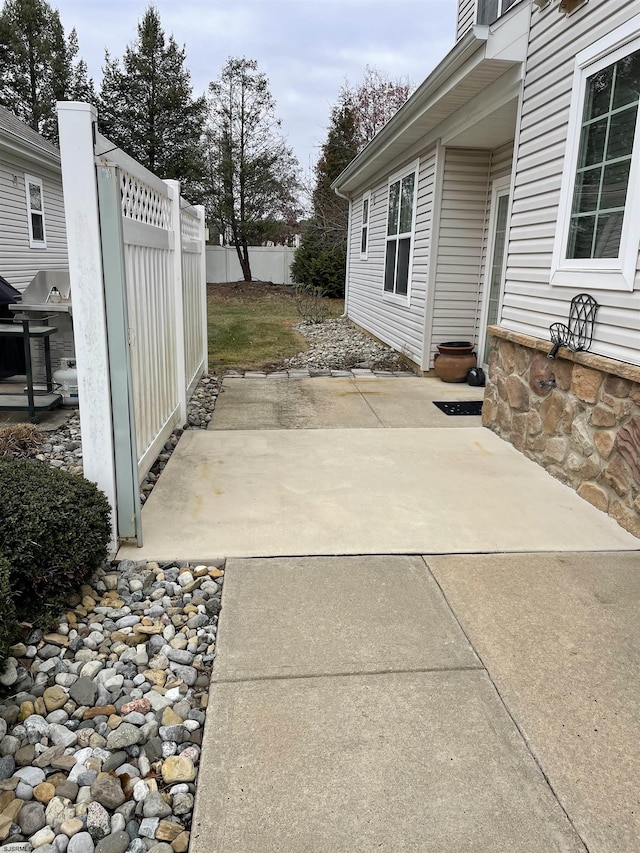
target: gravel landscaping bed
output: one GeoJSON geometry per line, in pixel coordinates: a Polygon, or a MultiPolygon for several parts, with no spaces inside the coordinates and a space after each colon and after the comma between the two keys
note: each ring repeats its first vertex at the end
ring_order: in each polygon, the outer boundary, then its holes
{"type": "Polygon", "coordinates": [[[305,337],[309,345],[308,350],[284,361],[283,369],[308,367],[319,369],[347,370],[354,367],[393,371],[406,370],[406,363],[401,354],[391,348],[376,341],[356,328],[351,321],[345,318],[339,318],[325,321],[319,324],[304,323],[296,324],[293,328],[305,337]]]}
{"type": "Polygon", "coordinates": [[[69,610],[50,634],[34,629],[14,648],[0,679],[0,689],[11,694],[0,705],[0,848],[48,853],[179,853],[188,847],[209,682],[214,656],[224,570],[223,562],[196,566],[123,561],[117,567],[105,566],[69,603],[69,610]]]}
{"type": "MultiPolygon", "coordinates": [[[[25,628],[25,641],[13,646],[0,682],[0,760],[0,849],[49,853],[183,853],[188,849],[209,683],[214,658],[225,561],[196,566],[124,561],[106,565],[69,602],[68,610],[51,633],[25,628]]],[[[285,361],[279,368],[404,370],[403,357],[358,331],[348,320],[338,319],[315,325],[304,323],[294,326],[309,341],[309,350],[285,361]]],[[[143,502],[148,497],[185,429],[206,429],[212,416],[222,379],[204,375],[188,406],[188,423],[173,432],[140,489],[143,502]]],[[[37,458],[75,474],[83,474],[79,415],[75,413],[60,427],[48,434],[37,458]]]]}

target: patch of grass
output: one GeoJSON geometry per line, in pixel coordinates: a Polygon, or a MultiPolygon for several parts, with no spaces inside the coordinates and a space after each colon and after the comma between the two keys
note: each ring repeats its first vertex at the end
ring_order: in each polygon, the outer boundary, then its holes
{"type": "MultiPolygon", "coordinates": [[[[221,373],[228,369],[266,369],[280,364],[282,360],[305,350],[307,346],[304,337],[292,330],[292,325],[301,321],[296,305],[293,289],[256,282],[236,282],[225,284],[208,285],[209,369],[211,373],[221,373]]],[[[343,311],[343,300],[328,300],[328,317],[339,317],[343,311]]]]}

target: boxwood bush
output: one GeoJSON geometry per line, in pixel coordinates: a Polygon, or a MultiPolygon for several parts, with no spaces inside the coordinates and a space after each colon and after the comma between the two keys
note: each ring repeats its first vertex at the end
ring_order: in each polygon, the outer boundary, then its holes
{"type": "Polygon", "coordinates": [[[110,507],[106,497],[95,485],[82,478],[35,460],[0,458],[0,556],[9,566],[9,584],[16,620],[48,626],[60,616],[66,597],[82,583],[106,558],[110,532],[110,507]]]}

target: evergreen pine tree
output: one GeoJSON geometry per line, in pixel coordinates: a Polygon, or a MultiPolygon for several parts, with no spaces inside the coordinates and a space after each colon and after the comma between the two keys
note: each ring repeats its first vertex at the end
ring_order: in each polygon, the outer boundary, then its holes
{"type": "Polygon", "coordinates": [[[355,111],[350,96],[343,92],[338,103],[332,110],[329,129],[315,168],[316,182],[312,197],[313,216],[304,233],[292,267],[293,280],[302,285],[321,289],[327,296],[338,297],[344,294],[348,219],[348,201],[336,195],[330,185],[357,154],[357,128],[355,111]]]}
{"type": "Polygon", "coordinates": [[[204,167],[203,129],[206,105],[204,97],[194,98],[190,74],[185,66],[186,52],[178,46],[172,35],[166,40],[157,9],[150,5],[139,24],[136,42],[128,46],[121,61],[106,54],[99,100],[99,125],[102,132],[113,142],[149,169],[165,179],[175,179],[181,182],[183,193],[193,204],[202,200],[204,167]]]}
{"type": "Polygon", "coordinates": [[[59,100],[94,100],[93,83],[88,79],[86,64],[77,58],[78,50],[77,34],[74,29],[67,40],[57,11],[44,0],[6,0],[0,14],[0,103],[36,131],[52,141],[57,141],[57,126],[55,103],[59,100]]]}

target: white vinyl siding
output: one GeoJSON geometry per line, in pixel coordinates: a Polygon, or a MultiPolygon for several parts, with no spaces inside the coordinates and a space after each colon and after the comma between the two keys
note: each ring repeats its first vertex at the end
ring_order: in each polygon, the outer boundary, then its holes
{"type": "Polygon", "coordinates": [[[456,29],[456,41],[458,41],[472,28],[475,23],[476,11],[476,0],[458,0],[457,28],[456,29]]]}
{"type": "Polygon", "coordinates": [[[446,148],[442,193],[433,310],[430,364],[437,345],[449,340],[468,340],[475,343],[479,316],[485,247],[491,152],[484,150],[446,148]]]}
{"type": "MultiPolygon", "coordinates": [[[[576,54],[631,19],[637,11],[637,0],[621,0],[613,5],[607,0],[592,0],[567,17],[548,13],[548,9],[533,10],[519,142],[516,155],[516,176],[509,237],[505,291],[501,323],[503,327],[548,340],[550,323],[567,320],[570,301],[578,289],[552,287],[550,283],[552,257],[558,212],[576,54]]],[[[596,322],[592,352],[634,364],[640,364],[640,277],[636,274],[633,292],[596,290],[593,294],[601,306],[596,322]]]]}
{"type": "Polygon", "coordinates": [[[17,289],[24,290],[38,271],[49,269],[62,269],[68,266],[62,187],[60,175],[12,152],[0,150],[0,273],[17,289]],[[46,248],[31,248],[29,234],[25,174],[35,177],[42,181],[43,197],[46,228],[46,248]]]}
{"type": "Polygon", "coordinates": [[[414,223],[413,255],[410,273],[410,301],[408,305],[384,298],[383,289],[388,207],[388,178],[384,175],[370,190],[368,249],[368,261],[360,261],[362,217],[362,204],[354,204],[349,243],[349,275],[347,313],[352,320],[382,341],[400,351],[405,351],[412,360],[421,364],[423,343],[425,304],[432,222],[435,166],[435,151],[431,150],[420,157],[414,223]]]}

